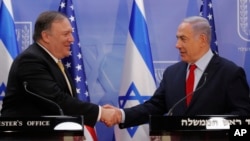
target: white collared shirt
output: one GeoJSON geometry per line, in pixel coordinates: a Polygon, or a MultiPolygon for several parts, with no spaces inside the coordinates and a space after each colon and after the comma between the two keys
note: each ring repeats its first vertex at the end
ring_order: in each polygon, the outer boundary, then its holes
{"type": "Polygon", "coordinates": [[[59,60],[60,61],[61,60],[57,58],[50,53],[45,47],[40,44],[41,43],[36,42],[39,46],[43,48],[52,58],[57,64],[59,60]]]}
{"type": "MultiPolygon", "coordinates": [[[[206,68],[208,65],[214,54],[212,52],[210,48],[209,51],[197,61],[194,64],[198,67],[195,70],[194,74],[195,73],[194,91],[196,89],[199,81],[206,68]]],[[[187,75],[186,75],[187,77],[189,73],[189,69],[188,69],[190,65],[190,63],[187,68],[187,75]]]]}

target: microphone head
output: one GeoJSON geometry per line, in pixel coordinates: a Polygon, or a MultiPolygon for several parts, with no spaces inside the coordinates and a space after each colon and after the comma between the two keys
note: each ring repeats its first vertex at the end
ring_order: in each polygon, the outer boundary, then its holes
{"type": "Polygon", "coordinates": [[[24,88],[25,87],[27,87],[27,83],[28,84],[25,80],[23,83],[24,88]]]}

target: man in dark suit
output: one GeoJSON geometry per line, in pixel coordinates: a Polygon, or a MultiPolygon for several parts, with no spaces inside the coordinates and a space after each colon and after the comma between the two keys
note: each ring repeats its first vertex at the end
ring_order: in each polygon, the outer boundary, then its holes
{"type": "Polygon", "coordinates": [[[115,114],[115,110],[105,109],[98,105],[87,102],[82,102],[76,98],[76,89],[66,69],[61,71],[57,63],[58,63],[65,57],[70,56],[70,46],[74,39],[72,35],[72,27],[67,17],[59,12],[53,11],[48,11],[40,14],[35,24],[33,39],[35,42],[31,45],[14,60],[9,73],[6,94],[4,98],[1,112],[1,116],[5,117],[28,116],[55,115],[61,114],[58,107],[60,107],[65,115],[84,115],[84,124],[91,126],[94,126],[97,121],[102,120],[108,121],[112,120],[111,115],[115,114]],[[49,100],[43,100],[44,98],[49,100]]]}
{"type": "MultiPolygon", "coordinates": [[[[167,68],[164,73],[162,81],[152,97],[144,103],[130,108],[126,108],[121,110],[116,108],[120,128],[125,128],[146,123],[149,121],[149,115],[162,115],[168,113],[169,115],[178,116],[213,115],[250,115],[250,107],[249,88],[244,70],[232,62],[212,52],[210,48],[211,35],[211,31],[209,23],[205,18],[199,16],[195,16],[184,19],[182,23],[179,25],[176,36],[177,37],[176,48],[179,50],[181,61],[167,68]],[[187,82],[186,81],[189,74],[189,66],[195,64],[196,68],[194,71],[194,84],[191,86],[194,92],[191,91],[186,94],[186,87],[187,82]],[[186,100],[190,98],[188,105],[186,100]],[[174,109],[170,111],[171,107],[174,109]]],[[[110,105],[106,105],[105,108],[115,108],[110,105]]],[[[108,126],[113,125],[107,123],[108,126]]]]}

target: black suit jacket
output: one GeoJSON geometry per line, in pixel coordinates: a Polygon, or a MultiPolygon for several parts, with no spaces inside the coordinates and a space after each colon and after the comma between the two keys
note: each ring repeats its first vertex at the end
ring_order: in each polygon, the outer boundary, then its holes
{"type": "MultiPolygon", "coordinates": [[[[250,109],[249,86],[248,86],[244,70],[240,67],[237,66],[232,62],[216,55],[214,55],[207,67],[197,86],[198,90],[194,93],[189,107],[186,106],[185,99],[176,106],[173,111],[173,116],[179,116],[212,115],[250,115],[250,109]],[[206,74],[206,78],[205,80],[204,74],[206,74]]],[[[143,104],[130,108],[124,109],[125,113],[125,124],[120,124],[120,128],[124,128],[141,124],[149,122],[149,115],[162,115],[167,113],[171,107],[181,99],[185,97],[185,85],[186,77],[187,63],[183,62],[180,62],[167,68],[163,74],[163,78],[159,86],[150,100],[147,101],[143,104]]]]}
{"type": "Polygon", "coordinates": [[[76,98],[74,98],[76,95],[76,91],[73,83],[67,71],[66,72],[72,87],[72,90],[74,97],[71,96],[64,76],[60,69],[56,63],[48,53],[38,45],[39,44],[34,43],[16,58],[13,63],[10,70],[8,80],[6,94],[3,100],[3,103],[1,113],[2,116],[29,116],[52,115],[56,115],[60,114],[58,108],[54,105],[41,99],[36,97],[31,94],[26,92],[23,85],[24,82],[27,82],[27,89],[30,91],[43,97],[51,100],[58,104],[62,109],[65,115],[84,115],[84,123],[88,125],[92,126],[96,123],[99,110],[98,105],[86,102],[82,102],[76,98]]]}

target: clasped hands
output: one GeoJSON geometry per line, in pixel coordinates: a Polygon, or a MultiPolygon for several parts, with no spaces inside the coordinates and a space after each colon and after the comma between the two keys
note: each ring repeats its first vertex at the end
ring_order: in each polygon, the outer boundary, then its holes
{"type": "Polygon", "coordinates": [[[100,121],[104,123],[107,127],[110,127],[116,124],[122,123],[121,122],[122,118],[122,114],[119,108],[113,106],[108,104],[107,104],[103,106],[102,105],[101,117],[100,121]]]}

